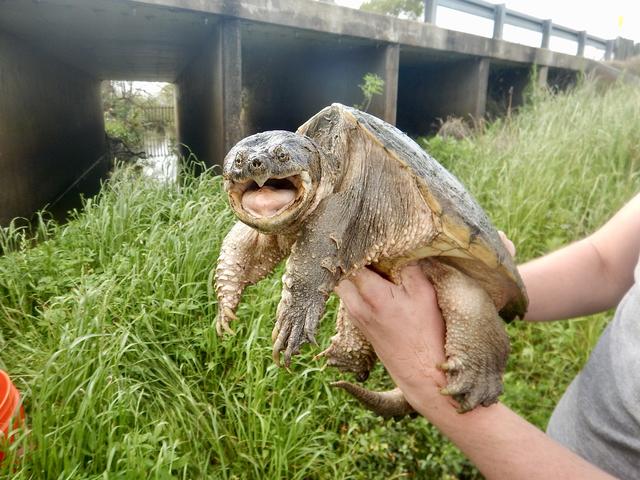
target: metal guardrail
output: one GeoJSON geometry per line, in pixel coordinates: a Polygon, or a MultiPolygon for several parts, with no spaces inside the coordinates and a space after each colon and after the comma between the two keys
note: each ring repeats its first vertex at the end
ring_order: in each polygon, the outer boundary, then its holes
{"type": "Polygon", "coordinates": [[[143,149],[147,158],[164,158],[174,156],[176,149],[166,135],[143,135],[143,149]]]}
{"type": "Polygon", "coordinates": [[[551,35],[557,37],[577,42],[577,56],[584,56],[585,46],[591,46],[603,50],[605,60],[611,60],[615,55],[615,59],[623,59],[628,56],[629,44],[633,52],[633,41],[625,39],[609,40],[591,35],[584,31],[580,31],[555,24],[550,20],[544,20],[522,13],[507,9],[504,4],[494,4],[481,0],[424,0],[424,22],[435,24],[437,7],[440,6],[488,19],[492,19],[494,23],[493,39],[502,39],[504,26],[506,24],[541,33],[542,37],[540,48],[549,48],[551,35]]]}
{"type": "Polygon", "coordinates": [[[175,115],[173,106],[145,106],[141,108],[144,120],[148,122],[157,122],[174,125],[175,121],[175,115]]]}

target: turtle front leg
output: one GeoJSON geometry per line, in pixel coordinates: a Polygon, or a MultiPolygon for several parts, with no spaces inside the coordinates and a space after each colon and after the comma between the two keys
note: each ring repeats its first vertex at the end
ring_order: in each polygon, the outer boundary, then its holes
{"type": "Polygon", "coordinates": [[[284,364],[288,367],[292,355],[297,354],[304,343],[315,343],[315,331],[324,312],[327,299],[343,275],[358,261],[364,259],[364,253],[369,246],[367,237],[360,241],[355,241],[358,230],[353,230],[349,236],[348,231],[351,226],[351,219],[343,213],[348,210],[349,199],[341,194],[335,194],[322,201],[312,216],[306,222],[291,251],[283,278],[283,288],[281,300],[278,306],[276,323],[272,333],[274,361],[280,365],[280,354],[284,351],[284,364]]]}
{"type": "Polygon", "coordinates": [[[432,282],[436,291],[437,298],[446,326],[445,352],[447,360],[439,367],[445,372],[448,383],[442,393],[453,397],[459,404],[461,413],[471,410],[479,405],[488,406],[496,402],[503,390],[502,377],[506,364],[509,351],[509,340],[502,321],[489,295],[476,281],[454,268],[434,260],[423,262],[424,272],[432,282]]]}
{"type": "Polygon", "coordinates": [[[331,339],[331,345],[316,357],[323,356],[327,358],[327,365],[335,367],[344,372],[352,372],[356,374],[357,380],[362,382],[366,380],[377,359],[374,349],[363,334],[352,322],[347,311],[342,302],[340,302],[336,320],[336,325],[337,333],[331,339]]]}
{"type": "Polygon", "coordinates": [[[238,221],[227,235],[223,241],[215,272],[215,286],[218,303],[218,315],[216,321],[216,328],[219,335],[224,332],[233,333],[229,325],[231,321],[237,318],[235,312],[244,288],[249,285],[257,282],[268,275],[275,267],[289,252],[292,241],[288,238],[276,235],[265,235],[238,221]]]}
{"type": "Polygon", "coordinates": [[[325,305],[329,295],[337,283],[340,273],[337,257],[337,251],[325,242],[309,242],[305,240],[300,240],[294,245],[282,280],[283,286],[281,299],[277,309],[276,323],[272,333],[273,349],[273,357],[276,364],[280,365],[280,354],[284,351],[284,365],[289,366],[291,357],[299,352],[300,347],[306,343],[316,344],[315,333],[320,320],[325,310],[325,305]],[[315,245],[312,249],[309,244],[315,245]]]}

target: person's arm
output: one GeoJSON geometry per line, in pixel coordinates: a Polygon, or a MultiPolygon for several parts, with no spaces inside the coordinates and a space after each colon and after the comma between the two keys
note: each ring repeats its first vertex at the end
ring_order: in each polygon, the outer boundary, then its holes
{"type": "Polygon", "coordinates": [[[633,271],[640,253],[640,195],[637,195],[602,227],[590,236],[550,254],[521,265],[519,269],[529,295],[530,303],[525,319],[531,321],[543,321],[578,317],[604,311],[615,306],[633,283],[633,271]]]}
{"type": "Polygon", "coordinates": [[[370,270],[362,269],[349,280],[344,280],[336,289],[357,325],[373,345],[378,356],[411,405],[462,450],[488,479],[597,479],[612,478],[554,441],[503,405],[496,404],[486,408],[480,407],[466,414],[459,414],[452,399],[439,393],[446,383],[444,374],[435,367],[444,361],[444,323],[437,304],[434,290],[419,267],[413,266],[402,270],[402,285],[395,285],[370,270]]]}

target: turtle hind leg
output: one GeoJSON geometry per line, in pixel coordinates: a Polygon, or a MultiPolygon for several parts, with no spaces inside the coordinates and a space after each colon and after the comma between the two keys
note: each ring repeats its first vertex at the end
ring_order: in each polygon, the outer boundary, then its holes
{"type": "Polygon", "coordinates": [[[340,388],[348,392],[364,406],[378,415],[386,419],[389,418],[400,419],[408,415],[414,417],[418,415],[411,405],[407,402],[399,388],[397,388],[387,391],[370,391],[364,388],[346,381],[339,381],[331,383],[332,387],[340,388]]]}
{"type": "Polygon", "coordinates": [[[370,370],[372,369],[377,359],[374,349],[365,337],[352,322],[347,311],[342,302],[340,302],[336,320],[336,327],[337,333],[331,339],[331,345],[316,357],[326,356],[328,366],[335,367],[344,372],[350,372],[355,373],[358,381],[364,381],[368,378],[370,370]]]}
{"type": "MultiPolygon", "coordinates": [[[[366,380],[377,359],[374,349],[365,337],[352,322],[348,312],[341,301],[338,311],[336,322],[337,334],[332,337],[330,346],[317,357],[323,356],[327,358],[327,364],[344,372],[355,373],[357,380],[362,382],[366,380]]],[[[418,415],[408,403],[398,388],[384,392],[371,391],[347,381],[331,382],[331,386],[345,390],[360,402],[363,406],[384,418],[393,418],[398,419],[408,415],[418,415]]]]}
{"type": "Polygon", "coordinates": [[[502,321],[491,298],[478,282],[453,267],[432,259],[423,263],[423,269],[434,285],[438,301],[446,326],[445,354],[447,359],[440,367],[445,373],[448,383],[442,393],[453,397],[459,404],[461,413],[471,410],[479,405],[488,406],[496,402],[503,389],[502,377],[506,364],[509,351],[509,340],[502,321]]]}

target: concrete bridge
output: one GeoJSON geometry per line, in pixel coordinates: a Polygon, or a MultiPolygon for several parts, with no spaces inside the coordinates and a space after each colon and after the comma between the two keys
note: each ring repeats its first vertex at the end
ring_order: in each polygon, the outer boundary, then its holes
{"type": "Polygon", "coordinates": [[[108,170],[99,82],[105,79],[163,81],[176,83],[179,139],[208,164],[219,163],[230,146],[247,134],[268,129],[293,129],[329,102],[352,104],[362,101],[358,85],[366,72],[375,72],[385,80],[384,94],[374,100],[369,111],[415,135],[431,130],[436,119],[453,115],[481,118],[490,104],[519,103],[534,64],[541,82],[563,85],[581,71],[602,68],[599,63],[585,58],[506,42],[495,31],[492,39],[438,28],[431,24],[365,13],[324,3],[301,0],[0,0],[0,225],[14,217],[26,216],[65,193],[94,193],[108,170]]]}

